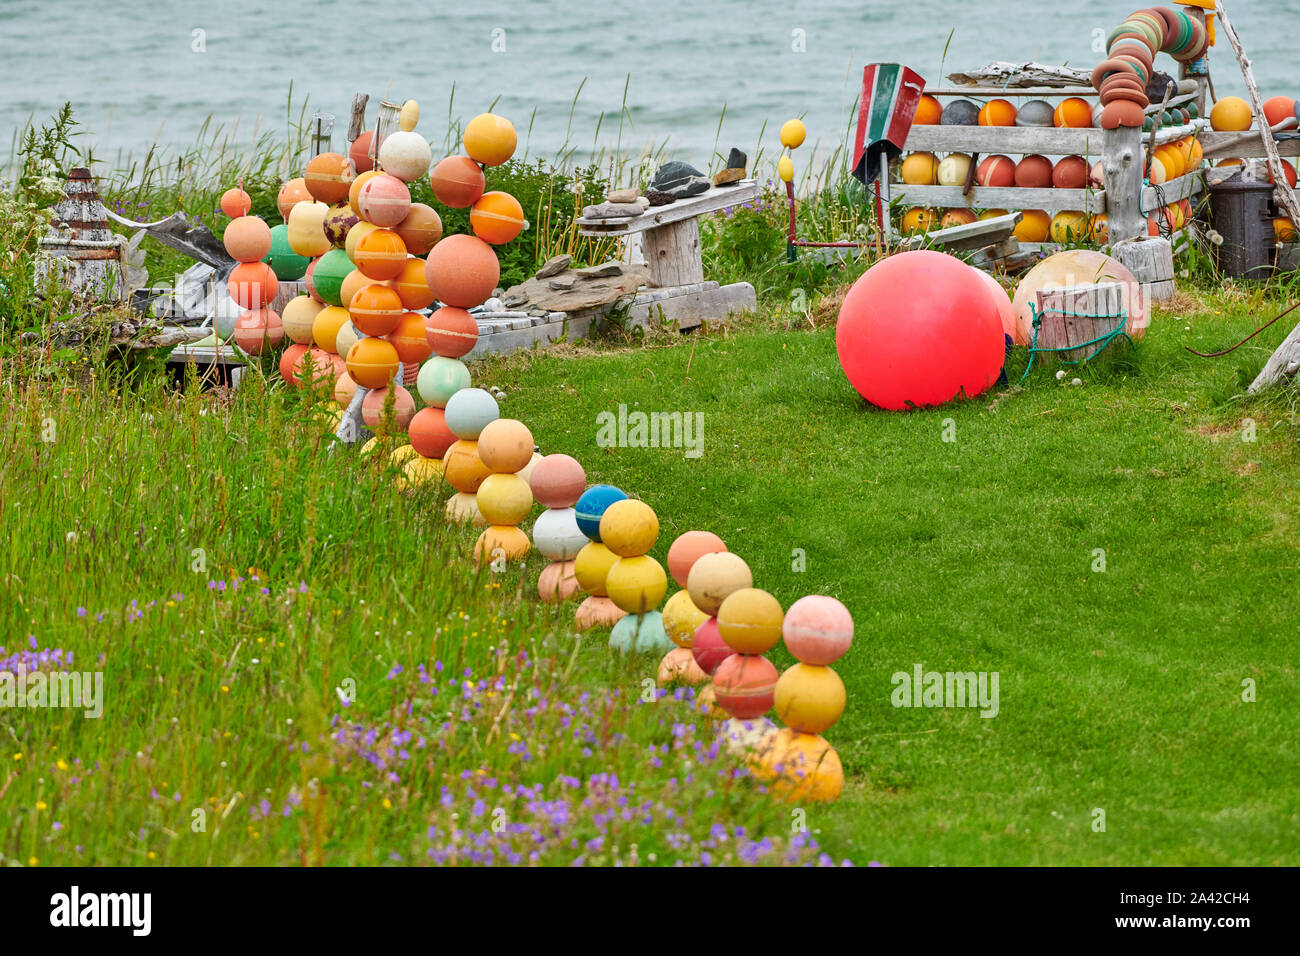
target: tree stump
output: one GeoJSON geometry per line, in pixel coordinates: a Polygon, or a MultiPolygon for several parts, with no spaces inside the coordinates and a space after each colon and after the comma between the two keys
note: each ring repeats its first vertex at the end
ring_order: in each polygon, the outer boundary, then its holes
{"type": "Polygon", "coordinates": [[[1176,289],[1174,275],[1172,245],[1169,240],[1162,237],[1141,237],[1114,242],[1111,249],[1111,255],[1129,269],[1138,281],[1149,301],[1166,301],[1174,296],[1176,289]]]}
{"type": "Polygon", "coordinates": [[[1040,290],[1037,294],[1038,313],[1041,321],[1035,348],[1057,350],[1050,353],[1063,361],[1078,362],[1087,359],[1103,346],[1098,341],[1128,324],[1124,308],[1124,286],[1118,283],[1097,284],[1040,290]]]}

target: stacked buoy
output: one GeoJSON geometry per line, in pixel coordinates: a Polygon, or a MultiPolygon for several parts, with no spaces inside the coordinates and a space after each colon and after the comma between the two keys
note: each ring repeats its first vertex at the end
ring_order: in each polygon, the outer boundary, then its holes
{"type": "Polygon", "coordinates": [[[1209,44],[1209,34],[1203,22],[1185,12],[1168,7],[1152,7],[1134,13],[1110,33],[1107,43],[1107,58],[1093,70],[1092,86],[1098,90],[1102,106],[1099,124],[1103,129],[1115,129],[1119,127],[1141,128],[1146,120],[1145,109],[1151,104],[1146,91],[1154,72],[1154,59],[1157,52],[1166,52],[1179,62],[1190,62],[1201,58],[1209,44]]]}
{"type": "Polygon", "coordinates": [[[268,307],[278,294],[278,281],[274,270],[263,261],[270,253],[273,242],[272,231],[263,219],[247,214],[251,202],[244,202],[248,195],[240,188],[236,197],[228,190],[222,201],[233,211],[242,212],[229,223],[223,236],[223,243],[228,254],[238,263],[230,273],[227,282],[227,291],[230,297],[243,311],[236,319],[233,336],[237,345],[247,354],[256,355],[278,344],[285,337],[280,315],[268,307]]]}
{"type": "Polygon", "coordinates": [[[605,585],[610,600],[627,615],[615,624],[610,637],[610,648],[621,652],[652,653],[663,654],[671,648],[658,607],[667,590],[667,576],[662,566],[648,553],[658,539],[659,523],[654,510],[644,502],[636,499],[616,500],[606,508],[600,520],[600,540],[618,559],[607,573],[605,585]]]}
{"type": "Polygon", "coordinates": [[[840,719],[846,704],[846,693],[840,677],[828,666],[847,653],[853,638],[853,620],[844,605],[832,597],[813,595],[798,599],[787,611],[781,630],[786,646],[798,662],[782,674],[775,687],[774,704],[778,717],[787,726],[765,738],[761,747],[751,758],[751,767],[758,779],[772,783],[775,795],[790,802],[836,800],[843,786],[843,770],[837,751],[820,735],[840,719]]]}
{"type": "Polygon", "coordinates": [[[551,562],[542,570],[538,580],[538,595],[545,603],[558,603],[574,596],[580,590],[574,571],[574,559],[588,540],[579,527],[574,506],[587,486],[585,471],[575,459],[565,454],[551,454],[541,459],[533,468],[529,481],[532,496],[546,509],[538,517],[533,527],[533,544],[551,562]]]}
{"type": "Polygon", "coordinates": [[[693,530],[685,532],[675,539],[667,554],[668,572],[681,589],[668,599],[661,615],[666,634],[676,647],[668,652],[659,665],[657,676],[660,686],[674,683],[699,684],[708,681],[708,676],[695,660],[692,649],[695,630],[709,618],[694,604],[687,588],[688,576],[692,566],[703,554],[727,551],[727,545],[713,532],[693,530]]]}
{"type": "Polygon", "coordinates": [[[484,389],[464,387],[451,396],[445,409],[445,423],[456,439],[448,446],[443,459],[442,477],[457,491],[446,501],[445,514],[449,520],[481,526],[487,523],[479,508],[476,494],[490,472],[479,454],[478,439],[484,429],[499,418],[499,407],[494,397],[484,389]]]}
{"type": "Polygon", "coordinates": [[[479,511],[488,526],[480,535],[475,545],[475,558],[482,563],[520,560],[529,552],[530,546],[528,535],[519,528],[532,509],[533,499],[528,480],[519,474],[531,463],[534,451],[533,437],[530,430],[519,420],[498,418],[485,426],[479,436],[477,446],[480,459],[489,473],[478,487],[476,500],[479,511]]]}
{"type": "MultiPolygon", "coordinates": [[[[734,592],[753,587],[752,573],[744,560],[729,551],[703,553],[693,563],[687,576],[687,588],[692,602],[707,618],[697,626],[692,639],[692,654],[701,670],[712,678],[726,659],[734,653],[721,637],[716,616],[723,602],[734,592]]],[[[726,715],[716,706],[716,687],[711,683],[702,688],[696,700],[697,708],[701,713],[720,718],[726,715]]]]}
{"type": "Polygon", "coordinates": [[[718,634],[732,653],[715,670],[713,683],[717,705],[733,718],[723,732],[741,742],[753,734],[759,739],[775,728],[764,716],[772,707],[779,674],[776,668],[764,655],[781,640],[784,614],[779,601],[767,591],[751,587],[733,591],[721,604],[717,613],[718,634]]]}
{"type": "Polygon", "coordinates": [[[600,526],[602,517],[611,504],[628,498],[624,492],[610,485],[598,484],[587,489],[579,498],[575,506],[575,517],[579,528],[588,541],[579,551],[574,560],[574,574],[579,586],[588,596],[575,611],[575,622],[580,630],[585,631],[597,627],[612,627],[627,613],[614,604],[608,595],[606,584],[609,571],[620,558],[601,541],[600,526]]]}

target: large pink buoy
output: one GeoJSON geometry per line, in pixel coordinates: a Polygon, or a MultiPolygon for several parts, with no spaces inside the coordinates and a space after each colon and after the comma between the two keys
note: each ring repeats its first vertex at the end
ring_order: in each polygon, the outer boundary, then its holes
{"type": "Polygon", "coordinates": [[[890,410],[939,405],[956,398],[976,396],[997,382],[1006,352],[997,305],[983,281],[962,260],[934,251],[909,251],[881,260],[855,282],[840,309],[836,333],[837,354],[849,382],[871,404],[890,410]]]}

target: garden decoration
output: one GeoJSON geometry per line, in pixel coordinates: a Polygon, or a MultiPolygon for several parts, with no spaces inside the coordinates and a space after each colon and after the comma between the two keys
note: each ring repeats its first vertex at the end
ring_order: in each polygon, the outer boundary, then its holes
{"type": "Polygon", "coordinates": [[[610,647],[620,652],[665,653],[673,646],[665,631],[661,613],[656,609],[666,593],[667,576],[662,566],[648,554],[658,537],[659,523],[655,512],[645,502],[633,499],[613,501],[602,513],[599,530],[602,543],[619,558],[607,572],[605,586],[610,600],[628,615],[615,623],[610,639],[610,647]]]}
{"type": "Polygon", "coordinates": [[[613,486],[598,484],[587,489],[579,498],[575,506],[575,517],[579,528],[589,540],[579,551],[574,560],[574,573],[580,588],[589,595],[575,611],[575,621],[580,630],[588,630],[594,627],[611,627],[627,613],[610,600],[606,587],[607,573],[620,558],[600,540],[600,523],[606,509],[615,502],[626,499],[628,495],[613,486]]]}
{"type": "Polygon", "coordinates": [[[280,315],[268,307],[278,293],[278,282],[274,270],[262,260],[270,253],[273,240],[271,230],[260,217],[242,215],[231,220],[225,231],[223,243],[228,254],[238,263],[227,278],[227,293],[244,311],[235,322],[234,341],[246,354],[255,355],[278,344],[285,337],[280,315]]]}
{"type": "Polygon", "coordinates": [[[480,457],[478,446],[478,438],[486,426],[499,418],[499,408],[495,398],[484,389],[466,388],[458,391],[449,398],[444,414],[446,426],[455,437],[445,452],[443,460],[443,477],[457,491],[446,501],[445,512],[448,519],[456,522],[483,525],[487,523],[479,508],[476,495],[481,485],[490,472],[480,457]]]}
{"type": "MultiPolygon", "coordinates": [[[[692,638],[691,651],[697,664],[706,675],[713,677],[720,666],[734,652],[721,638],[716,615],[724,600],[734,592],[752,587],[752,574],[747,564],[738,556],[727,551],[704,553],[693,562],[687,575],[687,588],[691,601],[707,618],[697,626],[692,638]]],[[[711,682],[703,688],[696,699],[697,710],[718,719],[725,715],[716,705],[716,690],[711,682]]]]}
{"type": "Polygon", "coordinates": [[[538,580],[538,596],[546,603],[557,603],[569,599],[578,592],[579,586],[574,570],[574,559],[588,540],[579,527],[574,506],[586,488],[585,470],[572,456],[557,453],[546,456],[535,465],[529,479],[530,489],[535,499],[546,509],[538,517],[533,527],[533,543],[541,553],[551,561],[542,571],[538,580]]]}
{"type": "Polygon", "coordinates": [[[831,597],[814,595],[799,599],[787,610],[781,629],[787,648],[798,662],[780,676],[774,692],[774,707],[785,728],[766,736],[748,761],[757,780],[772,783],[774,795],[790,802],[835,800],[843,787],[843,770],[837,751],[820,735],[839,719],[846,704],[846,691],[840,678],[829,666],[849,650],[853,635],[853,619],[843,604],[831,597]]]}
{"type": "Polygon", "coordinates": [[[780,641],[782,634],[783,611],[777,599],[767,592],[757,588],[745,588],[733,592],[722,602],[717,613],[718,632],[723,642],[733,653],[720,664],[714,674],[713,685],[718,706],[732,716],[722,731],[739,746],[750,746],[777,728],[764,715],[772,708],[779,674],[776,668],[764,655],[780,641]]]}
{"type": "Polygon", "coordinates": [[[661,685],[678,681],[690,684],[702,683],[709,677],[699,666],[691,652],[695,629],[709,617],[695,606],[686,587],[690,569],[702,554],[726,551],[726,546],[720,537],[710,532],[694,530],[681,534],[669,548],[666,561],[669,573],[681,589],[669,598],[663,609],[662,618],[667,635],[676,647],[662,659],[658,673],[658,680],[661,685]]]}
{"type": "Polygon", "coordinates": [[[528,535],[518,527],[531,511],[533,499],[528,480],[518,474],[531,462],[534,450],[533,435],[522,422],[512,419],[497,418],[484,427],[478,438],[477,447],[481,461],[489,473],[478,487],[477,502],[479,511],[489,526],[479,535],[474,551],[476,559],[483,563],[521,559],[529,552],[530,546],[528,535]]]}
{"type": "Polygon", "coordinates": [[[877,407],[893,410],[938,405],[959,397],[973,398],[995,384],[1002,368],[1005,352],[1000,306],[988,287],[960,259],[935,251],[908,251],[878,262],[854,283],[840,308],[836,331],[837,354],[846,376],[862,397],[877,407]]]}

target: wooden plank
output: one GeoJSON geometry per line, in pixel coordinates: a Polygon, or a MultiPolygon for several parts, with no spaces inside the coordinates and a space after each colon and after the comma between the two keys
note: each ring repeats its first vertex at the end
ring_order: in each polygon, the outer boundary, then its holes
{"type": "MultiPolygon", "coordinates": [[[[1205,191],[1205,177],[1199,170],[1161,185],[1161,190],[1166,204],[1172,203],[1198,195],[1205,191]]],[[[1141,209],[1153,212],[1160,204],[1160,199],[1154,186],[1144,188],[1141,209]]]]}
{"type": "Polygon", "coordinates": [[[979,249],[1002,243],[1009,239],[1022,217],[1022,213],[1014,212],[1007,215],[933,231],[926,234],[909,237],[902,240],[900,246],[904,248],[934,244],[942,245],[951,249],[979,249]]]}
{"type": "Polygon", "coordinates": [[[661,288],[687,285],[704,281],[697,219],[692,217],[644,232],[643,250],[652,283],[661,288]]]}
{"type": "Polygon", "coordinates": [[[1064,129],[1040,127],[997,127],[924,125],[911,127],[905,149],[941,152],[961,151],[988,154],[1004,153],[1099,156],[1102,151],[1103,131],[1098,129],[1064,129]]]}
{"type": "Polygon", "coordinates": [[[1009,88],[993,87],[950,87],[926,88],[925,93],[936,96],[944,96],[1004,98],[1022,97],[1043,98],[1055,97],[1066,98],[1070,97],[1095,98],[1099,95],[1097,90],[1089,86],[1069,88],[1053,87],[1009,88]]]}
{"type": "MultiPolygon", "coordinates": [[[[1265,156],[1264,142],[1258,134],[1246,134],[1231,132],[1203,131],[1197,135],[1206,156],[1216,158],[1261,158],[1265,156]]],[[[1275,142],[1280,155],[1292,157],[1300,156],[1300,139],[1288,139],[1275,142]]]]}
{"type": "Polygon", "coordinates": [[[590,236],[605,235],[622,236],[641,232],[745,203],[758,198],[759,190],[756,180],[748,179],[731,186],[713,187],[698,196],[679,200],[666,206],[652,207],[640,216],[613,223],[607,221],[578,219],[579,234],[590,236]]]}
{"type": "Polygon", "coordinates": [[[960,187],[895,185],[894,194],[908,204],[937,208],[1020,209],[1040,209],[1046,211],[1077,211],[1097,213],[1106,211],[1106,194],[1104,190],[1003,187],[974,187],[967,199],[960,187]]]}

